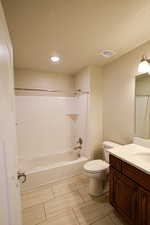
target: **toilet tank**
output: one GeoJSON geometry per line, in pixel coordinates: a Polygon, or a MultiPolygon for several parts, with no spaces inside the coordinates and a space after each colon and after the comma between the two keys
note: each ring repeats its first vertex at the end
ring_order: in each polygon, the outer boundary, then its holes
{"type": "Polygon", "coordinates": [[[104,153],[105,161],[109,163],[109,152],[107,150],[111,148],[112,148],[120,147],[122,145],[109,141],[104,141],[103,144],[103,149],[104,153]]]}

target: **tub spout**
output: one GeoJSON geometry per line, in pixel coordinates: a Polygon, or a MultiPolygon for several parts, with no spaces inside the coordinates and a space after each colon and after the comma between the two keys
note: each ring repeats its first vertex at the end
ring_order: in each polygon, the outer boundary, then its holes
{"type": "Polygon", "coordinates": [[[74,147],[74,150],[76,150],[80,149],[81,151],[82,147],[83,146],[78,146],[74,147]]]}

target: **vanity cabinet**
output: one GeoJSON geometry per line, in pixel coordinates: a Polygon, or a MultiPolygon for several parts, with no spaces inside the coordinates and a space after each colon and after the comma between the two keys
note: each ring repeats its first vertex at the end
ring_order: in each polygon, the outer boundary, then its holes
{"type": "Polygon", "coordinates": [[[136,169],[135,167],[131,166],[124,162],[111,155],[110,156],[110,202],[114,208],[118,211],[127,222],[132,225],[150,225],[150,176],[136,169]],[[142,177],[144,177],[144,182],[142,178],[142,177]]]}
{"type": "Polygon", "coordinates": [[[138,189],[140,190],[139,193],[139,202],[140,206],[139,207],[139,211],[138,213],[140,216],[138,225],[150,225],[150,192],[146,190],[145,190],[142,188],[138,189]]]}

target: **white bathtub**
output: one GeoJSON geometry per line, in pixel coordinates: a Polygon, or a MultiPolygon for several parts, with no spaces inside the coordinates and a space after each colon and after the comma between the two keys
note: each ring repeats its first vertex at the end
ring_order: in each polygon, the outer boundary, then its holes
{"type": "Polygon", "coordinates": [[[77,175],[82,173],[83,169],[83,165],[87,160],[87,158],[82,156],[83,157],[78,157],[76,152],[70,152],[58,154],[55,154],[49,155],[45,157],[40,157],[35,159],[29,160],[19,160],[20,166],[20,171],[21,171],[25,172],[27,176],[27,180],[25,184],[21,184],[21,190],[24,191],[28,191],[34,188],[45,184],[54,182],[58,180],[77,175]]]}

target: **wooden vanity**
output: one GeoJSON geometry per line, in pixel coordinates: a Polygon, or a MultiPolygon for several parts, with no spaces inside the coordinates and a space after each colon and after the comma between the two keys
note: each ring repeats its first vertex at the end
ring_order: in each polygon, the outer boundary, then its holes
{"type": "Polygon", "coordinates": [[[110,155],[110,202],[112,205],[118,212],[129,224],[134,225],[150,225],[150,175],[147,174],[123,161],[112,155],[110,155]]]}

